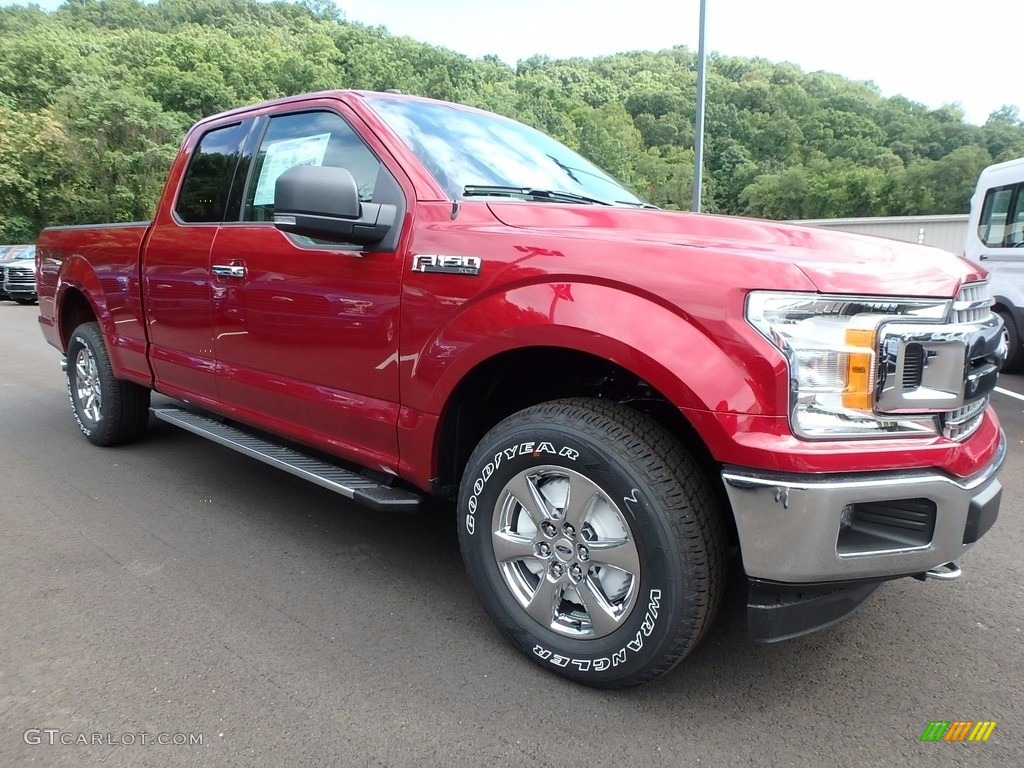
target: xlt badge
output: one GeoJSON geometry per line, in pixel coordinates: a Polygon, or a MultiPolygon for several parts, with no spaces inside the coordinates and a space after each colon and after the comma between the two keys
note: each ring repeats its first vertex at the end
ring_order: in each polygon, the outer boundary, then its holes
{"type": "Polygon", "coordinates": [[[431,273],[439,273],[465,275],[479,275],[482,262],[481,258],[470,256],[432,255],[419,254],[413,257],[412,271],[431,273]]]}

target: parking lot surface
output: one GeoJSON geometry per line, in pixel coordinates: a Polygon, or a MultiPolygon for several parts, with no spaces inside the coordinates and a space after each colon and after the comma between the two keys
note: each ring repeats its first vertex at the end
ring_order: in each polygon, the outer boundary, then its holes
{"type": "MultiPolygon", "coordinates": [[[[34,307],[0,304],[0,766],[631,766],[1024,766],[1024,401],[1000,393],[993,398],[1009,440],[1001,515],[993,530],[963,559],[964,577],[951,583],[889,582],[852,618],[817,634],[770,646],[754,646],[745,638],[744,583],[735,575],[720,617],[698,650],[668,676],[636,690],[601,692],[566,682],[525,661],[504,639],[482,610],[462,570],[452,517],[442,512],[410,517],[382,515],[163,423],[153,423],[145,441],[116,449],[96,449],[82,438],[71,415],[57,352],[42,341],[34,307]],[[997,721],[985,743],[921,743],[929,721],[997,721]]],[[[1024,377],[1006,376],[999,386],[1024,396],[1024,377]]]]}

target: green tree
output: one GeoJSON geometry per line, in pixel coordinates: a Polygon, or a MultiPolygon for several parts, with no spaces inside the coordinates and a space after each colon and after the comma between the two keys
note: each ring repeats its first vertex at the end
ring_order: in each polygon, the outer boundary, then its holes
{"type": "Polygon", "coordinates": [[[11,243],[32,242],[41,228],[61,220],[52,216],[53,209],[59,203],[62,189],[69,180],[71,165],[67,154],[68,144],[62,126],[49,109],[34,113],[24,113],[0,103],[0,242],[11,243]]]}
{"type": "MultiPolygon", "coordinates": [[[[3,165],[0,169],[0,231],[21,237],[43,224],[148,217],[168,163],[189,123],[216,111],[286,95],[331,88],[390,89],[457,101],[507,115],[547,132],[596,161],[657,205],[688,209],[692,192],[696,68],[693,52],[681,46],[658,52],[635,51],[588,59],[530,57],[512,68],[491,55],[477,60],[374,27],[348,22],[332,0],[156,0],[68,0],[53,13],[19,6],[0,8],[0,143],[3,165]]],[[[1024,124],[1013,106],[994,111],[984,126],[969,125],[957,104],[931,109],[901,96],[883,98],[876,86],[825,72],[806,73],[793,63],[709,55],[703,197],[705,210],[779,218],[957,212],[965,209],[978,172],[986,163],[1024,156],[1024,124]]]]}
{"type": "Polygon", "coordinates": [[[92,81],[66,90],[62,93],[55,110],[67,134],[69,159],[76,169],[74,180],[65,191],[65,208],[59,211],[61,220],[66,223],[141,220],[151,216],[179,141],[189,120],[185,115],[165,112],[160,105],[138,92],[126,89],[109,89],[104,83],[92,81]]]}
{"type": "Polygon", "coordinates": [[[739,202],[742,213],[752,216],[771,219],[792,219],[809,218],[807,202],[810,181],[808,172],[801,164],[776,174],[766,174],[758,177],[741,192],[739,202]]]}

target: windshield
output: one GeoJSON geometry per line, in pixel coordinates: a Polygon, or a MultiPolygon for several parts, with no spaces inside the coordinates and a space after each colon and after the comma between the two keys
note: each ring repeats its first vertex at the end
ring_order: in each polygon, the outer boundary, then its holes
{"type": "Polygon", "coordinates": [[[21,259],[34,259],[35,253],[35,245],[16,245],[14,246],[0,246],[0,261],[4,262],[8,262],[21,259]]]}
{"type": "MultiPolygon", "coordinates": [[[[415,101],[374,96],[366,100],[395,133],[399,135],[454,200],[481,194],[479,187],[503,187],[512,190],[544,190],[570,193],[603,202],[638,206],[646,204],[596,166],[558,142],[542,133],[517,122],[493,114],[466,110],[440,102],[415,101]]],[[[527,195],[528,199],[554,200],[558,198],[527,195]]]]}

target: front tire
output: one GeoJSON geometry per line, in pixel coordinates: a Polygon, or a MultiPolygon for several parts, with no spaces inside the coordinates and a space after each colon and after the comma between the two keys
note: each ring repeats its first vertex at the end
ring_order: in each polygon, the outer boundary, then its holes
{"type": "Polygon", "coordinates": [[[81,324],[72,334],[67,349],[67,380],[69,396],[77,423],[87,439],[96,445],[111,446],[132,441],[141,436],[148,424],[150,392],[147,388],[115,378],[102,334],[96,322],[81,324]]]}
{"type": "Polygon", "coordinates": [[[722,512],[705,474],[674,438],[647,416],[602,400],[572,399],[546,403],[519,411],[496,426],[482,439],[468,462],[459,497],[459,533],[463,556],[472,581],[489,614],[531,660],[563,676],[597,687],[623,687],[642,683],[669,671],[697,645],[716,613],[723,587],[725,550],[722,512]]]}

